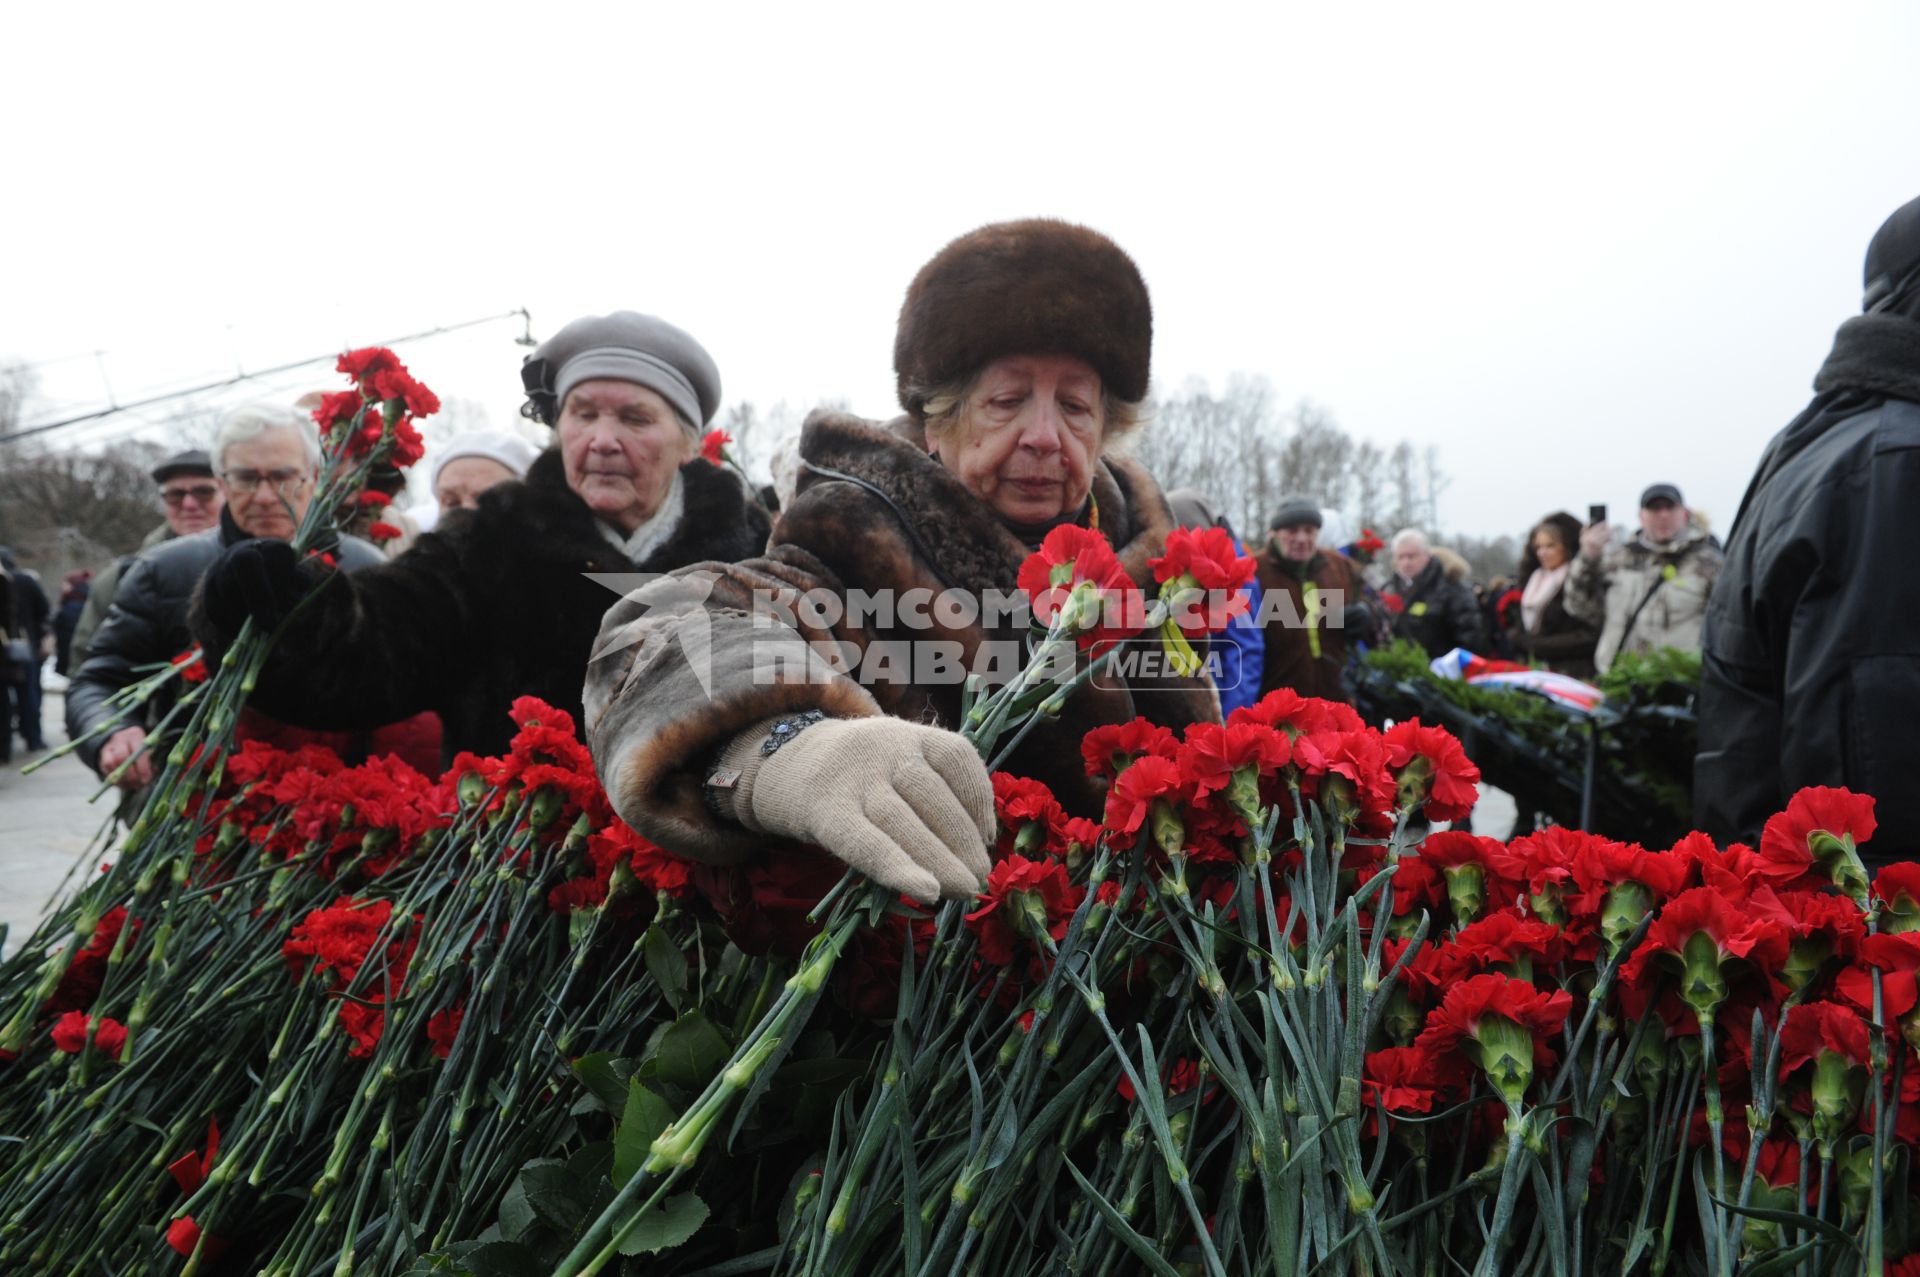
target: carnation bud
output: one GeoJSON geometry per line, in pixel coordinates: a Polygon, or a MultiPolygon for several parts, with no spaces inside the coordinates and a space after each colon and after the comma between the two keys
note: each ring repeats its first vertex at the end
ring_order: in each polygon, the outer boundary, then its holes
{"type": "Polygon", "coordinates": [[[1795,939],[1791,942],[1787,959],[1781,970],[1781,978],[1791,992],[1797,992],[1813,982],[1825,964],[1834,955],[1834,945],[1830,936],[1818,931],[1807,936],[1795,939]]]}
{"type": "Polygon", "coordinates": [[[488,787],[484,776],[478,771],[469,770],[462,774],[456,786],[457,797],[462,806],[475,806],[485,797],[488,787]]]}
{"type": "Polygon", "coordinates": [[[1464,927],[1476,920],[1484,909],[1487,901],[1484,868],[1477,864],[1448,865],[1444,871],[1449,902],[1457,927],[1464,927]]]}
{"type": "Polygon", "coordinates": [[[1814,1132],[1821,1140],[1833,1140],[1845,1134],[1858,1115],[1866,1084],[1866,1071],[1839,1053],[1822,1050],[1816,1058],[1811,1090],[1814,1112],[1814,1132]]]}
{"type": "Polygon", "coordinates": [[[1403,768],[1396,773],[1396,810],[1409,811],[1425,800],[1430,791],[1434,770],[1432,763],[1426,756],[1416,753],[1403,768]]]}
{"type": "Polygon", "coordinates": [[[1390,1038],[1399,1046],[1410,1046],[1421,1030],[1423,1020],[1421,1013],[1414,1007],[1403,986],[1395,986],[1390,995],[1382,1017],[1382,1023],[1390,1038]]]}
{"type": "Polygon", "coordinates": [[[1870,881],[1850,835],[1837,836],[1825,830],[1815,830],[1808,839],[1808,848],[1838,889],[1864,907],[1869,897],[1870,881]]]}
{"type": "Polygon", "coordinates": [[[1616,884],[1607,892],[1601,908],[1600,929],[1606,941],[1608,957],[1617,957],[1640,924],[1652,910],[1655,902],[1652,890],[1637,881],[1628,880],[1616,884]]]}
{"type": "Polygon", "coordinates": [[[1879,911],[1879,931],[1888,934],[1897,934],[1920,930],[1920,904],[1910,894],[1897,891],[1893,899],[1884,901],[1879,911]]]}
{"type": "Polygon", "coordinates": [[[1559,884],[1550,882],[1544,885],[1541,891],[1529,894],[1529,905],[1538,920],[1557,926],[1567,925],[1570,916],[1565,906],[1559,884]]]}
{"type": "Polygon", "coordinates": [[[565,797],[554,786],[542,786],[535,794],[529,806],[529,826],[536,830],[543,830],[548,827],[557,819],[565,805],[565,797]]]}
{"type": "Polygon", "coordinates": [[[1184,846],[1185,829],[1182,822],[1166,799],[1157,798],[1152,801],[1150,819],[1156,845],[1170,857],[1179,854],[1184,846]]]}
{"type": "Polygon", "coordinates": [[[1531,1031],[1501,1015],[1490,1015],[1475,1025],[1468,1054],[1475,1057],[1497,1093],[1510,1105],[1520,1105],[1533,1076],[1534,1046],[1531,1031]]]}
{"type": "Polygon", "coordinates": [[[1683,952],[1683,968],[1680,984],[1680,994],[1683,1001],[1697,1012],[1704,1023],[1710,1021],[1713,1014],[1728,996],[1729,990],[1720,967],[1721,952],[1717,941],[1706,932],[1695,932],[1686,942],[1683,952]]]}

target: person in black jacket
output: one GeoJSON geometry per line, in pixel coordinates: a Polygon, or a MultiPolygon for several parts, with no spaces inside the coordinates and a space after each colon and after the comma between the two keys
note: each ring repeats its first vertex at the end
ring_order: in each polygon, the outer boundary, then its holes
{"type": "Polygon", "coordinates": [[[0,548],[0,567],[11,579],[12,608],[4,626],[11,635],[26,642],[31,656],[23,677],[9,684],[6,695],[11,697],[14,709],[7,717],[11,719],[17,714],[18,730],[30,752],[46,749],[42,724],[41,665],[45,658],[52,604],[34,573],[19,569],[10,549],[0,548]]]}
{"type": "Polygon", "coordinates": [[[1532,529],[1518,569],[1520,601],[1508,631],[1517,654],[1558,673],[1590,681],[1595,675],[1594,655],[1599,636],[1597,627],[1571,614],[1566,607],[1566,587],[1580,543],[1581,526],[1571,513],[1559,512],[1548,515],[1532,529]]]}
{"type": "MultiPolygon", "coordinates": [[[[582,691],[588,659],[605,611],[638,582],[630,579],[711,560],[734,562],[764,550],[770,522],[735,471],[703,459],[697,430],[720,406],[720,376],[710,356],[689,334],[657,318],[624,311],[571,322],[529,357],[523,370],[530,415],[555,428],[558,446],[537,457],[524,482],[501,483],[480,494],[476,508],[453,510],[398,559],[337,581],[282,635],[258,681],[253,703],[278,719],[309,728],[359,729],[432,709],[442,719],[444,752],[505,753],[516,730],[508,715],[515,698],[532,695],[569,712],[584,733],[582,691]]],[[[210,660],[218,659],[248,615],[275,622],[303,593],[299,570],[290,557],[242,545],[229,550],[210,572],[191,623],[210,660]]]]}
{"type": "Polygon", "coordinates": [[[1421,531],[1406,528],[1393,538],[1392,547],[1396,579],[1394,586],[1402,605],[1394,621],[1395,635],[1416,641],[1430,656],[1438,657],[1457,647],[1480,653],[1486,646],[1486,634],[1481,610],[1470,587],[1463,581],[1452,579],[1421,531]]]}
{"type": "Polygon", "coordinates": [[[1694,818],[1719,839],[1751,839],[1798,789],[1812,785],[1840,786],[1874,795],[1879,829],[1866,849],[1869,862],[1920,855],[1920,752],[1913,739],[1920,712],[1920,581],[1907,556],[1920,532],[1920,220],[1920,198],[1899,208],[1876,233],[1866,253],[1864,313],[1841,324],[1806,409],[1768,444],[1730,533],[1725,566],[1705,615],[1694,818]]]}
{"type": "MultiPolygon", "coordinates": [[[[194,646],[188,626],[189,603],[204,572],[227,548],[266,538],[291,557],[290,539],[312,499],[320,456],[317,432],[312,420],[287,407],[257,405],[236,409],[223,419],[212,455],[224,501],[216,526],[160,543],[132,560],[121,576],[111,604],[82,661],[71,677],[66,699],[66,724],[83,760],[130,792],[150,782],[159,749],[148,745],[148,731],[163,718],[175,699],[171,687],[149,701],[143,720],[95,735],[115,717],[108,698],[142,678],[142,668],[171,660],[194,646]]],[[[349,536],[332,552],[340,570],[350,572],[382,561],[378,549],[349,536]]],[[[333,571],[315,561],[314,573],[333,571]]]]}

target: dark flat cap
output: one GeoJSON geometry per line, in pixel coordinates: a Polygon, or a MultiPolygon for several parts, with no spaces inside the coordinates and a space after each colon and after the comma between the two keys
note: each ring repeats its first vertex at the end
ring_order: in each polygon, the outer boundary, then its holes
{"type": "Polygon", "coordinates": [[[195,449],[181,452],[168,458],[150,472],[155,483],[163,483],[180,474],[212,478],[214,473],[209,456],[205,451],[195,449]]]}

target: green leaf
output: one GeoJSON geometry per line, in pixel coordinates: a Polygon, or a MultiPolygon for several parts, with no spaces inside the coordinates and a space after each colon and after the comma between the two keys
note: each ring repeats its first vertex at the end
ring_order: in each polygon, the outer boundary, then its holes
{"type": "Polygon", "coordinates": [[[643,954],[646,965],[656,984],[677,1015],[684,1008],[688,986],[688,964],[685,956],[679,947],[658,925],[649,928],[643,940],[643,954]]]}
{"type": "Polygon", "coordinates": [[[1159,1254],[1155,1246],[1139,1234],[1119,1211],[1085,1178],[1069,1158],[1062,1163],[1096,1210],[1120,1239],[1148,1269],[1159,1277],[1179,1277],[1179,1272],[1159,1254]]]}
{"type": "Polygon", "coordinates": [[[619,1253],[626,1256],[653,1253],[680,1245],[690,1239],[708,1217],[708,1207],[695,1193],[682,1193],[666,1199],[660,1206],[646,1212],[619,1246],[619,1253]]]}
{"type": "Polygon", "coordinates": [[[526,1248],[511,1242],[488,1242],[480,1245],[464,1257],[465,1270],[473,1277],[544,1277],[547,1271],[526,1248]]]}
{"type": "Polygon", "coordinates": [[[1860,1250],[1860,1239],[1829,1222],[1799,1212],[1768,1209],[1752,1206],[1742,1206],[1721,1200],[1709,1193],[1708,1198],[1725,1210],[1760,1220],[1812,1232],[1845,1246],[1857,1254],[1860,1250]]]}
{"type": "Polygon", "coordinates": [[[1775,1277],[1779,1274],[1785,1274],[1799,1267],[1804,1259],[1812,1252],[1816,1244],[1811,1240],[1786,1249],[1774,1252],[1742,1269],[1743,1277],[1775,1277]]]}
{"type": "Polygon", "coordinates": [[[652,1142],[674,1118],[674,1112],[663,1099],[635,1079],[630,1082],[624,1110],[616,1128],[612,1181],[617,1188],[624,1188],[646,1159],[652,1142]]]}
{"type": "Polygon", "coordinates": [[[526,1195],[525,1171],[535,1165],[556,1164],[550,1161],[529,1163],[503,1197],[499,1213],[499,1225],[504,1239],[512,1241],[522,1240],[537,1223],[535,1213],[526,1195]]]}
{"type": "MultiPolygon", "coordinates": [[[[698,1092],[719,1072],[731,1055],[732,1049],[726,1038],[697,1007],[682,1015],[660,1035],[649,1058],[641,1066],[641,1075],[698,1092]]],[[[624,1090],[620,1102],[624,1105],[624,1090]]]]}
{"type": "Polygon", "coordinates": [[[619,1114],[625,1102],[627,1082],[635,1070],[632,1061],[618,1058],[611,1052],[602,1051],[583,1056],[572,1066],[575,1074],[597,1100],[602,1108],[609,1114],[619,1114]]]}
{"type": "Polygon", "coordinates": [[[563,1165],[549,1162],[545,1164],[529,1166],[523,1173],[521,1179],[528,1203],[539,1219],[568,1237],[573,1236],[584,1221],[588,1205],[589,1189],[579,1178],[563,1165]]]}
{"type": "Polygon", "coordinates": [[[532,1254],[523,1247],[505,1241],[458,1243],[417,1258],[402,1277],[542,1277],[544,1270],[532,1254]]]}

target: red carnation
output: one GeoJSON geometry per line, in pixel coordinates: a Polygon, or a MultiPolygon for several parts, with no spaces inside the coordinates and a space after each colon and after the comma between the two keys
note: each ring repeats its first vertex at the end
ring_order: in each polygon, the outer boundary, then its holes
{"type": "Polygon", "coordinates": [[[1566,941],[1559,927],[1541,921],[1515,907],[1494,912],[1465,927],[1444,943],[1426,947],[1437,957],[1441,973],[1439,982],[1443,985],[1495,968],[1518,978],[1533,980],[1537,969],[1550,970],[1565,955],[1566,941]]]}
{"type": "Polygon", "coordinates": [[[1037,781],[997,771],[992,777],[998,832],[995,855],[1002,856],[1018,853],[1038,855],[1054,848],[1058,841],[1057,832],[1066,819],[1064,811],[1047,786],[1037,781]]]}
{"type": "Polygon", "coordinates": [[[1389,1047],[1368,1054],[1363,1061],[1362,1102],[1370,1110],[1383,1108],[1390,1113],[1424,1113],[1432,1111],[1436,1101],[1448,1096],[1465,1081],[1463,1062],[1457,1052],[1439,1061],[1417,1047],[1389,1047]]]}
{"type": "Polygon", "coordinates": [[[1278,688],[1253,705],[1236,708],[1228,717],[1228,723],[1253,722],[1280,729],[1295,739],[1311,733],[1361,731],[1365,725],[1352,707],[1343,703],[1301,696],[1290,688],[1278,688]]]}
{"type": "Polygon", "coordinates": [[[1920,930],[1920,863],[1911,861],[1887,865],[1873,879],[1873,895],[1883,903],[1880,912],[1882,930],[1897,932],[1920,930]]]}
{"type": "Polygon", "coordinates": [[[1138,758],[1149,754],[1173,759],[1179,746],[1171,730],[1140,717],[1126,723],[1104,725],[1088,731],[1082,740],[1082,753],[1087,774],[1091,777],[1113,779],[1138,758]]]}
{"type": "Polygon", "coordinates": [[[194,647],[171,658],[170,663],[179,669],[183,682],[191,684],[206,682],[209,676],[200,647],[194,647]]]}
{"type": "Polygon", "coordinates": [[[1663,973],[1679,976],[1678,995],[1704,1021],[1730,996],[1730,975],[1751,974],[1771,993],[1774,974],[1783,968],[1791,944],[1785,927],[1775,918],[1751,914],[1745,902],[1733,900],[1709,887],[1698,887],[1682,892],[1667,903],[1650,928],[1645,939],[1620,972],[1624,984],[1650,990],[1652,980],[1663,973]]]}
{"type": "Polygon", "coordinates": [[[404,529],[383,521],[375,521],[368,528],[368,538],[377,544],[382,544],[399,538],[404,535],[404,529]]]}
{"type": "Polygon", "coordinates": [[[1189,728],[1177,759],[1196,805],[1212,793],[1222,792],[1230,809],[1250,826],[1258,820],[1261,807],[1278,800],[1277,786],[1277,773],[1290,762],[1293,743],[1285,733],[1265,725],[1244,721],[1230,725],[1199,723],[1189,728]]]}
{"type": "Polygon", "coordinates": [[[450,1009],[439,1011],[430,1016],[425,1031],[433,1054],[440,1059],[447,1059],[464,1019],[465,1007],[463,1003],[450,1009]]]}
{"type": "Polygon", "coordinates": [[[356,500],[359,507],[363,509],[383,509],[392,503],[393,499],[392,494],[373,488],[361,490],[356,500]]]}
{"type": "Polygon", "coordinates": [[[706,433],[703,437],[700,448],[702,457],[711,464],[718,466],[724,464],[725,458],[724,448],[735,441],[733,437],[722,429],[716,429],[706,433]]]}
{"type": "Polygon", "coordinates": [[[347,351],[340,356],[336,364],[336,371],[346,374],[358,380],[363,380],[382,372],[404,367],[391,349],[380,347],[369,347],[347,351]]]}
{"type": "Polygon", "coordinates": [[[1480,1067],[1508,1104],[1520,1104],[1537,1064],[1550,1065],[1555,1057],[1548,1040],[1564,1031],[1572,999],[1565,990],[1543,995],[1529,982],[1497,974],[1484,974],[1449,987],[1440,1006],[1431,1011],[1415,1045],[1438,1060],[1463,1057],[1480,1067]]]}
{"type": "Polygon", "coordinates": [[[1834,980],[1834,992],[1865,1014],[1872,1014],[1874,1007],[1874,971],[1880,972],[1881,1013],[1889,1020],[1904,1017],[1920,1002],[1920,931],[1894,934],[1861,936],[1858,942],[1855,963],[1839,971],[1834,980]]]}
{"type": "Polygon", "coordinates": [[[1138,759],[1119,776],[1108,793],[1104,822],[1113,832],[1130,835],[1137,833],[1150,817],[1155,799],[1177,804],[1185,795],[1185,783],[1182,770],[1175,760],[1155,755],[1147,755],[1138,759]]]}
{"type": "Polygon", "coordinates": [[[980,956],[987,962],[1001,967],[1013,963],[1017,944],[1022,940],[1037,940],[1040,932],[1056,941],[1064,937],[1071,917],[1085,894],[1085,888],[1072,886],[1065,866],[1056,860],[1031,860],[1016,854],[1001,861],[990,871],[982,907],[965,916],[965,924],[978,938],[980,956]]]}
{"type": "Polygon", "coordinates": [[[1423,726],[1417,718],[1395,724],[1381,736],[1387,752],[1387,765],[1394,775],[1401,810],[1423,801],[1425,818],[1435,822],[1460,820],[1469,814],[1477,800],[1480,770],[1466,755],[1458,740],[1444,728],[1423,726]]]}
{"type": "Polygon", "coordinates": [[[1789,801],[1786,810],[1768,819],[1762,831],[1757,868],[1770,879],[1785,883],[1817,871],[1856,898],[1863,898],[1868,885],[1857,855],[1858,845],[1870,839],[1876,827],[1873,797],[1831,787],[1802,788],[1789,801]]]}
{"type": "Polygon", "coordinates": [[[1155,579],[1162,584],[1161,596],[1174,608],[1174,620],[1182,632],[1193,635],[1222,630],[1233,616],[1244,613],[1251,604],[1245,587],[1256,571],[1256,560],[1237,554],[1231,535],[1221,528],[1174,528],[1167,538],[1166,554],[1148,560],[1155,579]]]}
{"type": "Polygon", "coordinates": [[[1050,627],[1064,611],[1081,647],[1092,648],[1116,642],[1138,632],[1145,623],[1144,604],[1137,587],[1125,573],[1106,538],[1095,530],[1064,524],[1052,530],[1018,570],[1017,585],[1028,596],[1035,616],[1050,627]]]}
{"type": "Polygon", "coordinates": [[[57,1050],[67,1053],[79,1053],[86,1048],[89,1026],[93,1026],[93,1046],[109,1058],[117,1058],[126,1042],[127,1032],[124,1025],[112,1018],[100,1017],[96,1023],[82,1011],[68,1011],[56,1020],[51,1031],[52,1040],[57,1050]]]}

